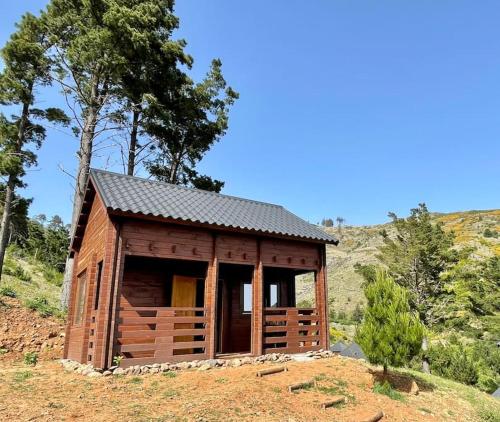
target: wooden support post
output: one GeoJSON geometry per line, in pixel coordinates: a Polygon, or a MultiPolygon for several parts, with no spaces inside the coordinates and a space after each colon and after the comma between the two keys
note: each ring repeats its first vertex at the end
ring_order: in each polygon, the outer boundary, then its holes
{"type": "Polygon", "coordinates": [[[109,349],[114,340],[114,326],[111,326],[112,323],[115,299],[116,299],[115,279],[117,275],[117,265],[118,257],[121,253],[121,244],[117,227],[110,219],[106,224],[106,230],[102,278],[101,283],[99,308],[96,314],[96,321],[95,325],[96,335],[96,339],[94,359],[94,366],[102,368],[109,366],[108,361],[109,349]]]}
{"type": "Polygon", "coordinates": [[[214,232],[213,237],[212,259],[209,262],[205,294],[205,307],[208,311],[209,322],[208,323],[208,337],[207,341],[208,347],[208,357],[211,359],[215,358],[217,341],[216,340],[217,330],[216,332],[217,314],[218,311],[217,306],[218,278],[218,261],[216,244],[217,240],[217,236],[214,232]]]}
{"type": "Polygon", "coordinates": [[[329,347],[329,339],[328,316],[328,306],[327,289],[328,291],[326,268],[326,245],[319,245],[319,254],[320,258],[319,263],[319,270],[316,275],[316,308],[319,314],[320,328],[320,347],[328,351],[329,347]]]}
{"type": "Polygon", "coordinates": [[[289,385],[288,387],[288,391],[291,392],[298,391],[296,390],[303,389],[313,387],[315,386],[315,382],[314,379],[312,379],[307,381],[306,381],[289,385]]]}
{"type": "Polygon", "coordinates": [[[278,367],[270,368],[258,371],[256,374],[257,377],[261,377],[263,376],[287,371],[287,368],[284,366],[280,366],[278,367]]]}
{"type": "Polygon", "coordinates": [[[254,269],[254,274],[252,286],[252,299],[253,303],[252,312],[252,353],[255,357],[263,354],[263,329],[264,307],[263,268],[261,256],[261,242],[258,238],[257,245],[257,263],[254,269]]]}

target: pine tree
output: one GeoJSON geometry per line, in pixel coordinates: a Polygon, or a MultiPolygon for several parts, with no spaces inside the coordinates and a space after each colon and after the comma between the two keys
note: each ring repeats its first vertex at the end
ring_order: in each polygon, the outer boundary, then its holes
{"type": "Polygon", "coordinates": [[[221,181],[215,180],[208,176],[199,174],[196,167],[199,162],[210,149],[225,133],[228,127],[228,115],[230,107],[238,97],[237,93],[227,85],[222,73],[220,60],[213,60],[210,70],[203,81],[196,84],[187,77],[176,93],[165,92],[160,82],[160,86],[153,87],[154,96],[145,119],[144,127],[149,136],[156,140],[158,146],[154,157],[145,164],[147,169],[155,178],[174,184],[187,185],[201,189],[219,192],[225,184],[221,181]]]}
{"type": "Polygon", "coordinates": [[[356,333],[356,341],[361,347],[370,362],[374,364],[383,365],[385,375],[389,366],[401,366],[408,363],[410,359],[418,354],[421,348],[424,329],[416,314],[411,312],[409,304],[407,291],[395,283],[393,279],[382,270],[378,270],[374,282],[367,284],[364,290],[367,301],[363,322],[356,333]]]}
{"type": "Polygon", "coordinates": [[[35,121],[46,120],[69,125],[69,119],[61,110],[53,108],[41,109],[34,108],[36,87],[50,83],[49,72],[49,62],[45,55],[48,45],[46,32],[40,19],[31,14],[25,14],[17,26],[17,30],[11,37],[1,52],[4,66],[0,79],[0,103],[20,109],[20,114],[8,118],[0,113],[0,174],[7,178],[5,189],[3,209],[0,233],[0,278],[9,235],[12,210],[17,204],[13,203],[15,196],[15,189],[24,186],[22,179],[25,174],[25,168],[36,164],[36,156],[32,151],[25,148],[29,143],[39,148],[45,137],[45,128],[35,121]]]}

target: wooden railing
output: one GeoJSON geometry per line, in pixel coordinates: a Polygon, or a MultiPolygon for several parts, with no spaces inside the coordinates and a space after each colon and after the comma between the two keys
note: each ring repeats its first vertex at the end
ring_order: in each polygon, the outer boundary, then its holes
{"type": "Polygon", "coordinates": [[[299,308],[278,308],[272,307],[264,309],[264,316],[263,345],[265,353],[298,353],[320,349],[320,330],[324,328],[320,326],[320,319],[316,309],[312,308],[303,309],[299,308]]]}
{"type": "Polygon", "coordinates": [[[207,308],[185,307],[124,307],[120,309],[116,353],[122,357],[121,366],[139,365],[157,363],[183,361],[208,358],[208,339],[209,338],[207,308]]]}

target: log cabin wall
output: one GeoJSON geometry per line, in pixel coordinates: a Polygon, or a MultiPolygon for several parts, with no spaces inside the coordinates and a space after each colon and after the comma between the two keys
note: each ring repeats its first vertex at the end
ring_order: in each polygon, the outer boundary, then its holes
{"type": "MultiPolygon", "coordinates": [[[[92,192],[90,198],[92,202],[81,245],[75,257],[67,325],[64,357],[82,362],[86,362],[94,358],[95,349],[102,337],[98,341],[97,328],[97,316],[94,311],[97,278],[98,272],[97,264],[105,259],[106,243],[110,222],[107,212],[98,195],[92,192]],[[83,308],[81,316],[74,314],[79,310],[78,303],[79,299],[83,299],[83,308]],[[82,284],[85,283],[85,288],[82,293],[82,284]],[[90,342],[92,350],[88,351],[90,342]],[[81,293],[83,297],[78,297],[81,293]]],[[[110,275],[107,266],[103,265],[103,270],[100,274],[101,278],[100,293],[102,294],[105,289],[105,280],[110,275]]]]}
{"type": "Polygon", "coordinates": [[[129,219],[123,224],[122,235],[125,255],[133,255],[163,258],[204,261],[209,262],[213,256],[213,237],[209,231],[189,227],[167,224],[129,219]]]}
{"type": "Polygon", "coordinates": [[[261,258],[263,266],[288,268],[310,270],[318,270],[320,266],[320,254],[317,244],[276,239],[277,240],[262,240],[261,245],[261,258]]]}
{"type": "MultiPolygon", "coordinates": [[[[216,350],[216,322],[217,284],[219,263],[243,264],[253,266],[253,309],[251,317],[251,352],[255,355],[263,354],[264,294],[264,271],[266,267],[288,268],[298,270],[312,270],[317,272],[317,297],[316,306],[322,315],[322,347],[327,345],[325,274],[322,252],[326,246],[321,244],[223,232],[203,228],[123,217],[109,217],[97,193],[92,205],[80,248],[76,252],[74,280],[86,270],[87,288],[84,324],[76,325],[72,323],[78,283],[73,283],[70,305],[65,357],[83,362],[91,361],[97,367],[108,367],[118,341],[116,337],[119,320],[118,309],[127,303],[128,298],[135,296],[134,306],[167,306],[164,293],[159,294],[161,281],[158,272],[152,271],[147,272],[146,286],[141,283],[145,275],[138,266],[124,271],[129,257],[167,258],[189,262],[200,261],[205,263],[205,306],[208,318],[208,357],[214,357],[216,350]],[[99,301],[100,305],[97,311],[92,308],[96,298],[96,281],[99,262],[103,262],[99,301]],[[146,301],[138,305],[137,298],[142,295],[146,301]]],[[[282,291],[283,299],[288,292],[282,291]]]]}

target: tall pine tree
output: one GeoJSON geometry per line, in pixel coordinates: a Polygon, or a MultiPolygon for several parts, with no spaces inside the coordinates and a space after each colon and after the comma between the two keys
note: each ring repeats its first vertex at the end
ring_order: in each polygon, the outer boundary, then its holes
{"type": "Polygon", "coordinates": [[[53,108],[43,109],[34,108],[36,87],[50,83],[49,71],[50,63],[45,54],[48,47],[47,34],[39,18],[31,14],[25,14],[17,26],[17,30],[11,37],[1,52],[4,68],[0,78],[0,103],[18,109],[20,113],[9,118],[4,115],[0,115],[0,174],[6,178],[3,209],[0,232],[0,277],[8,240],[12,211],[14,206],[15,189],[24,186],[22,178],[25,174],[25,167],[36,164],[36,155],[25,147],[30,144],[40,147],[41,143],[45,137],[45,128],[36,121],[45,120],[69,124],[69,119],[61,110],[53,108]]]}

